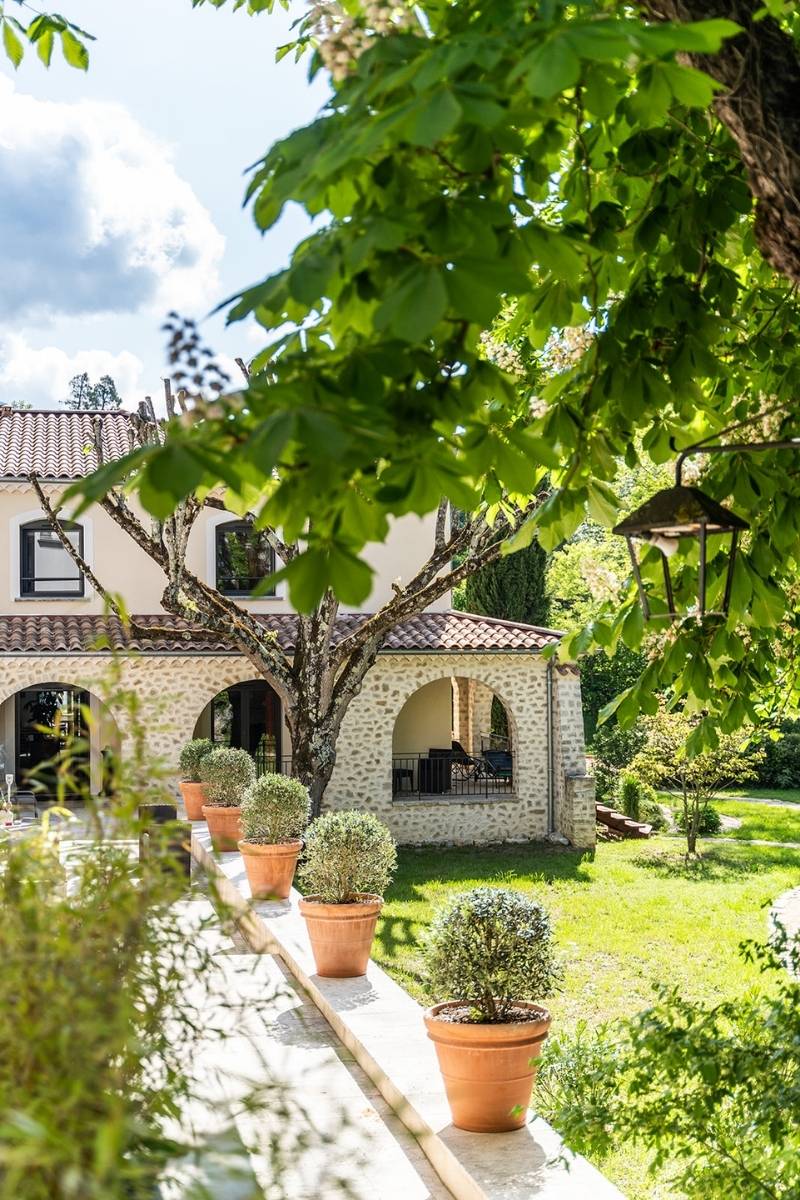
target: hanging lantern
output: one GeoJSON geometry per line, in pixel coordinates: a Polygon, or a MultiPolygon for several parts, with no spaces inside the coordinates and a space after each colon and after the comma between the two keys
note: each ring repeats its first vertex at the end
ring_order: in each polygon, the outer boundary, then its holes
{"type": "Polygon", "coordinates": [[[739,532],[750,528],[747,522],[695,487],[678,485],[660,491],[613,528],[613,532],[626,538],[634,574],[645,619],[650,620],[650,605],[643,585],[635,541],[642,541],[654,546],[660,551],[669,617],[675,620],[676,614],[669,560],[685,539],[700,541],[698,613],[701,618],[706,615],[707,541],[709,535],[726,535],[730,537],[729,558],[722,606],[721,613],[728,614],[739,532]]]}

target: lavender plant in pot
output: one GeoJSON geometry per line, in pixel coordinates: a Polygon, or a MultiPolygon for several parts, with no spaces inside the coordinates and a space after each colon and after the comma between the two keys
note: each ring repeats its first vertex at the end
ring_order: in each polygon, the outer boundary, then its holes
{"type": "Polygon", "coordinates": [[[246,791],[256,780],[255,764],[251,756],[242,748],[218,747],[202,759],[200,769],[201,780],[205,783],[207,799],[202,808],[202,816],[206,821],[211,835],[213,848],[218,851],[235,851],[242,836],[240,824],[240,805],[246,791]]]}
{"type": "Polygon", "coordinates": [[[304,860],[299,874],[307,893],[300,903],[300,911],[306,921],[318,974],[325,977],[346,978],[365,975],[377,921],[383,902],[383,893],[393,875],[396,864],[396,847],[388,828],[370,813],[346,810],[326,813],[313,822],[307,834],[304,860]]]}
{"type": "Polygon", "coordinates": [[[550,1013],[538,1003],[559,988],[563,972],[554,951],[550,918],[537,902],[509,889],[481,887],[455,897],[432,923],[425,954],[425,973],[428,992],[443,999],[423,1014],[428,1035],[435,1045],[454,1125],[474,1132],[498,1132],[519,1129],[525,1124],[540,1051],[550,1027],[550,1013]]]}
{"type": "Polygon", "coordinates": [[[310,817],[310,799],[308,790],[299,780],[283,775],[268,773],[257,779],[247,790],[241,804],[242,840],[237,844],[243,857],[252,897],[256,899],[274,898],[285,899],[289,896],[299,855],[303,844],[301,839],[310,817]]]}
{"type": "Polygon", "coordinates": [[[181,777],[179,785],[188,819],[193,821],[202,819],[202,807],[206,799],[206,786],[201,780],[200,767],[202,762],[214,749],[214,743],[206,738],[198,738],[190,741],[183,746],[179,758],[181,777]]]}

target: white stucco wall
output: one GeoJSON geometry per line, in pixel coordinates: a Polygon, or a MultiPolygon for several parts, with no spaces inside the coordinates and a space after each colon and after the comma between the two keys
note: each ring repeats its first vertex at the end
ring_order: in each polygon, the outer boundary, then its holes
{"type": "MultiPolygon", "coordinates": [[[[100,508],[93,505],[79,521],[84,525],[84,551],[90,565],[105,588],[121,594],[129,612],[142,614],[163,612],[160,600],[166,581],[160,569],[100,508]]],[[[49,600],[19,597],[19,527],[26,521],[44,519],[34,490],[24,483],[0,484],[0,613],[77,613],[98,614],[104,612],[103,600],[86,584],[85,597],[49,600]]],[[[435,516],[421,518],[411,514],[393,522],[385,543],[367,546],[364,557],[376,571],[372,593],[359,609],[371,612],[391,598],[393,580],[408,580],[426,559],[432,547],[435,516]]],[[[205,581],[214,582],[214,527],[222,521],[236,518],[209,508],[199,516],[189,540],[187,562],[192,572],[205,581]]],[[[291,610],[283,585],[279,585],[276,598],[236,601],[253,612],[270,612],[291,610]]],[[[432,610],[446,610],[450,605],[449,591],[430,606],[432,610]]],[[[60,489],[50,486],[45,489],[54,501],[60,494],[60,489]]],[[[146,524],[151,518],[139,512],[146,524]]]]}
{"type": "Polygon", "coordinates": [[[409,697],[397,716],[393,736],[393,754],[398,755],[426,754],[431,747],[449,748],[452,740],[452,690],[450,677],[432,681],[409,697]]]}

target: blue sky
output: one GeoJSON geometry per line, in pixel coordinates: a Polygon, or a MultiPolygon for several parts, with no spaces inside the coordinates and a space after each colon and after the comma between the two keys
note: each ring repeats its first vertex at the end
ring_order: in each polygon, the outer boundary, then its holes
{"type": "MultiPolygon", "coordinates": [[[[158,398],[165,367],[161,321],[170,306],[199,319],[229,294],[279,268],[308,226],[299,210],[289,211],[275,230],[262,238],[242,204],[246,169],[280,136],[312,119],[328,94],[325,79],[307,83],[305,62],[295,64],[291,54],[276,65],[275,48],[290,39],[291,15],[278,11],[256,17],[208,7],[192,10],[190,0],[61,0],[63,14],[96,35],[88,74],[65,67],[55,52],[49,72],[30,53],[17,73],[2,59],[0,83],[0,397],[50,408],[66,393],[66,381],[78,370],[115,375],[128,408],[148,393],[158,398]]],[[[222,355],[250,357],[263,343],[256,326],[225,328],[221,316],[203,321],[204,336],[222,355]]]]}

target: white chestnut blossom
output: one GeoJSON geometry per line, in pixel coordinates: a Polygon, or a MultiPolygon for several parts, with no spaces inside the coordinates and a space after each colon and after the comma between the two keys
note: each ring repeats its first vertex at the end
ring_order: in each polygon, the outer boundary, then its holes
{"type": "Polygon", "coordinates": [[[342,81],[352,70],[359,57],[367,48],[372,37],[389,35],[397,30],[411,27],[415,20],[407,5],[386,0],[364,0],[361,17],[354,17],[345,12],[341,4],[333,0],[317,0],[310,6],[306,27],[316,40],[323,64],[336,83],[342,81]]]}

